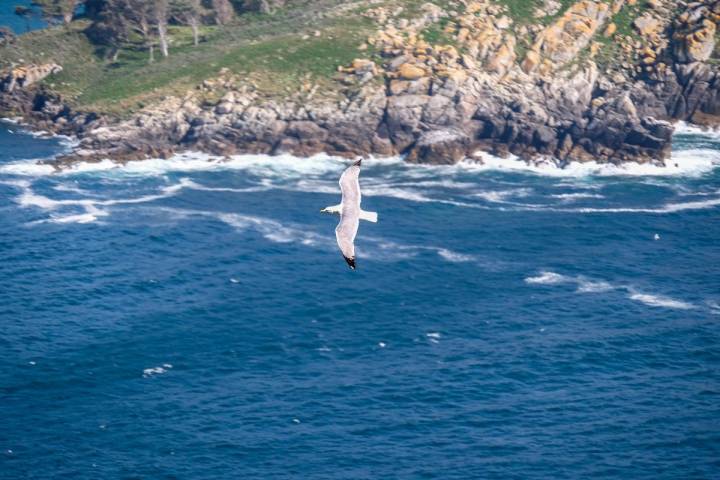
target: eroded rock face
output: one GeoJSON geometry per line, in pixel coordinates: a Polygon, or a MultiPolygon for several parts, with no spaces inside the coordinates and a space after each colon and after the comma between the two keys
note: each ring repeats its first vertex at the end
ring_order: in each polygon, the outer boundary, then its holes
{"type": "Polygon", "coordinates": [[[680,18],[677,23],[674,35],[674,54],[679,62],[686,63],[708,61],[715,47],[716,23],[713,19],[720,17],[720,2],[717,2],[713,7],[706,5],[701,6],[689,11],[689,15],[680,18]],[[717,14],[714,10],[718,10],[717,14]]]}
{"type": "Polygon", "coordinates": [[[29,87],[39,82],[52,74],[56,74],[62,71],[62,66],[52,63],[38,65],[32,64],[12,68],[9,72],[5,73],[0,79],[0,90],[7,92],[12,92],[17,88],[21,89],[29,87]]]}
{"type": "Polygon", "coordinates": [[[531,50],[537,55],[548,58],[554,65],[559,66],[575,58],[579,51],[586,47],[595,34],[603,25],[608,16],[610,8],[607,3],[588,0],[583,0],[574,4],[558,19],[546,28],[538,37],[531,50]]]}

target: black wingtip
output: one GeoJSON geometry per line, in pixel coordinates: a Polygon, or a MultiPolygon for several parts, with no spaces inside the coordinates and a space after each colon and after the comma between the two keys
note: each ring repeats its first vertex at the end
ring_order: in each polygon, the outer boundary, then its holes
{"type": "Polygon", "coordinates": [[[355,258],[350,258],[343,256],[343,257],[349,266],[352,270],[355,270],[356,268],[355,258]]]}
{"type": "Polygon", "coordinates": [[[361,166],[362,160],[363,160],[362,158],[360,159],[352,165],[355,166],[361,166]]]}

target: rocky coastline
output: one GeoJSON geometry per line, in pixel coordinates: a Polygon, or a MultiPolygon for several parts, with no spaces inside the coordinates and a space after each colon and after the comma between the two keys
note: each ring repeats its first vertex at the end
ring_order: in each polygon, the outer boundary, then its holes
{"type": "Polygon", "coordinates": [[[81,161],[117,160],[122,161],[168,157],[185,149],[223,155],[247,153],[309,155],[324,153],[348,157],[363,155],[387,156],[403,155],[407,161],[419,163],[454,163],[483,150],[502,157],[511,154],[528,161],[549,157],[559,162],[663,162],[669,156],[675,120],[711,127],[720,125],[720,70],[715,58],[716,27],[720,19],[720,1],[684,2],[653,0],[651,8],[633,20],[636,37],[616,35],[613,14],[629,8],[624,0],[611,2],[580,0],[543,27],[531,32],[516,29],[502,8],[491,2],[466,2],[462,11],[447,11],[433,4],[423,4],[422,13],[412,22],[394,19],[392,11],[371,8],[365,14],[378,23],[378,31],[359,47],[376,53],[339,67],[334,80],[340,87],[330,95],[310,83],[283,98],[268,98],[235,73],[226,68],[182,96],[171,96],[138,112],[128,119],[118,120],[90,111],[78,110],[48,89],[41,80],[57,71],[60,65],[38,65],[7,73],[0,83],[0,111],[13,113],[37,128],[78,137],[78,145],[72,153],[54,161],[59,167],[81,161]],[[626,58],[610,66],[597,56],[603,39],[612,39],[626,58]],[[455,45],[445,45],[424,40],[418,33],[432,24],[443,25],[443,32],[455,45]],[[206,100],[212,91],[215,101],[206,100]]]}

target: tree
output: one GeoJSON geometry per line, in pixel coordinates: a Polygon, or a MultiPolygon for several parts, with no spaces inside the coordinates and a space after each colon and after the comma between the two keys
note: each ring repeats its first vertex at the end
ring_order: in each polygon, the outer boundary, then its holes
{"type": "Polygon", "coordinates": [[[214,12],[215,20],[218,25],[225,25],[232,21],[234,14],[234,10],[232,4],[227,0],[212,0],[212,5],[214,12]]]}
{"type": "Polygon", "coordinates": [[[186,24],[191,27],[194,45],[199,46],[199,24],[200,26],[203,10],[201,0],[175,0],[172,5],[172,9],[174,14],[180,22],[186,24]]]}
{"type": "Polygon", "coordinates": [[[121,17],[125,28],[128,33],[134,33],[140,36],[144,45],[148,50],[150,63],[154,62],[155,40],[155,35],[151,24],[156,15],[154,1],[136,0],[109,0],[106,8],[117,10],[117,14],[121,17]]]}
{"type": "Polygon", "coordinates": [[[155,22],[160,43],[161,54],[165,57],[169,57],[167,32],[169,13],[169,0],[154,0],[151,12],[155,22]]]}
{"type": "Polygon", "coordinates": [[[71,22],[76,11],[82,0],[33,0],[32,5],[36,6],[41,10],[43,17],[47,19],[48,23],[57,23],[61,22],[66,25],[67,25],[71,22]]]}

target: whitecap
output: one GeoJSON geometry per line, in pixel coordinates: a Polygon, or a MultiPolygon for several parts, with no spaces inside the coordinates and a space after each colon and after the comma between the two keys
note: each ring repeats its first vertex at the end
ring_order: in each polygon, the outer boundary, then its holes
{"type": "Polygon", "coordinates": [[[570,281],[570,277],[565,276],[554,272],[548,271],[541,271],[539,275],[525,278],[524,281],[529,284],[537,284],[552,285],[564,283],[570,281]]]}
{"type": "Polygon", "coordinates": [[[637,292],[630,289],[628,297],[632,300],[637,301],[649,306],[656,307],[660,307],[676,309],[692,309],[696,307],[689,303],[663,296],[637,292]]]}
{"type": "Polygon", "coordinates": [[[435,344],[439,343],[440,337],[441,339],[441,334],[438,332],[428,332],[427,334],[426,332],[426,337],[431,343],[435,343],[435,344]]]}
{"type": "Polygon", "coordinates": [[[173,364],[166,363],[161,366],[147,368],[143,370],[143,377],[146,378],[156,375],[162,374],[173,368],[173,364]]]}

